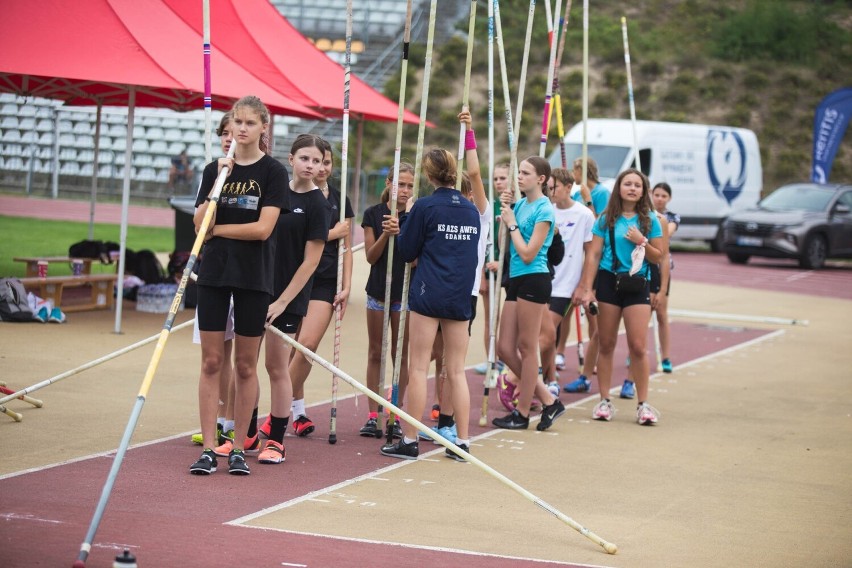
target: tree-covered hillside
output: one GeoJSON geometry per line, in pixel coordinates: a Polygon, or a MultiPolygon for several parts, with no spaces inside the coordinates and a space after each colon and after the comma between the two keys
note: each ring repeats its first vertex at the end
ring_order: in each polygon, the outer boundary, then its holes
{"type": "MultiPolygon", "coordinates": [[[[754,129],[761,146],[765,193],[784,183],[808,179],[810,169],[814,110],[825,94],[852,83],[852,0],[659,0],[613,1],[591,0],[589,19],[589,117],[630,118],[620,17],[627,17],[636,114],[639,119],[718,124],[754,129]]],[[[439,126],[426,132],[426,144],[456,148],[458,132],[455,116],[460,106],[465,63],[467,21],[458,23],[459,35],[434,51],[427,118],[439,126]]],[[[549,54],[544,0],[537,0],[519,141],[519,155],[537,154],[549,54]]],[[[559,73],[566,130],[582,119],[582,0],[574,0],[570,11],[565,52],[559,73]]],[[[529,9],[529,0],[500,0],[500,6],[513,114],[515,110],[529,9]]],[[[487,2],[481,0],[478,9],[470,100],[482,149],[487,131],[487,2]]],[[[384,168],[392,162],[395,125],[370,124],[365,128],[365,168],[384,168]]],[[[414,44],[411,50],[406,97],[408,108],[419,114],[425,45],[414,44]]],[[[496,160],[508,158],[499,58],[495,52],[495,98],[496,160]]],[[[852,182],[852,134],[847,134],[835,160],[831,181],[852,182]]],[[[413,162],[417,131],[416,126],[405,126],[402,155],[413,162]]],[[[399,98],[399,74],[387,83],[385,93],[395,101],[399,98]]],[[[558,143],[553,130],[547,152],[558,143]]]]}

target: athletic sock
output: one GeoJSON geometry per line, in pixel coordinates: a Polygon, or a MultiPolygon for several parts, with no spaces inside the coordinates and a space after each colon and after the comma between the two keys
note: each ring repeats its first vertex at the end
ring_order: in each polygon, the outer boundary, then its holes
{"type": "Polygon", "coordinates": [[[378,419],[378,412],[369,412],[368,415],[368,419],[378,419]]]}
{"type": "Polygon", "coordinates": [[[224,417],[217,417],[217,424],[221,427],[222,427],[223,432],[225,430],[224,426],[226,421],[224,417]]]}
{"type": "Polygon", "coordinates": [[[223,431],[226,432],[234,430],[234,420],[225,420],[223,427],[223,431]]]}
{"type": "Polygon", "coordinates": [[[289,417],[277,417],[271,414],[271,422],[269,439],[283,444],[284,435],[289,421],[289,417]]]}
{"type": "Polygon", "coordinates": [[[470,440],[457,438],[455,442],[456,445],[461,446],[463,445],[469,447],[469,441],[470,440]]]}
{"type": "Polygon", "coordinates": [[[448,427],[452,427],[455,423],[453,415],[448,415],[441,413],[438,419],[438,428],[448,427]]]}
{"type": "Polygon", "coordinates": [[[304,399],[300,399],[296,400],[294,398],[291,408],[293,418],[296,419],[300,416],[305,415],[305,403],[304,399]]]}
{"type": "Polygon", "coordinates": [[[418,440],[416,439],[411,439],[407,437],[403,436],[403,441],[406,445],[414,443],[418,440]]]}
{"type": "Polygon", "coordinates": [[[247,437],[250,438],[254,437],[257,433],[258,408],[256,406],[253,410],[252,416],[250,421],[248,430],[247,437]]]}

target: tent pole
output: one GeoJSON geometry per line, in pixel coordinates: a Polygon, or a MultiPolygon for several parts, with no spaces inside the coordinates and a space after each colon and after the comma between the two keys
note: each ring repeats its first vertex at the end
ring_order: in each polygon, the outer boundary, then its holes
{"type": "Polygon", "coordinates": [[[211,71],[210,19],[210,11],[209,0],[203,0],[203,56],[204,78],[204,131],[205,153],[205,163],[210,163],[212,160],[212,145],[211,141],[212,121],[211,71]]]}
{"type": "Polygon", "coordinates": [[[52,189],[52,198],[57,200],[58,196],[59,170],[60,168],[59,153],[59,142],[60,130],[59,126],[60,120],[59,109],[54,107],[54,130],[53,153],[52,189]]]}
{"type": "Polygon", "coordinates": [[[94,239],[94,224],[97,190],[98,172],[99,162],[98,164],[100,130],[102,115],[102,103],[99,101],[97,105],[96,118],[96,126],[94,140],[94,147],[93,168],[91,189],[90,208],[88,237],[89,241],[94,239]]]}
{"type": "Polygon", "coordinates": [[[120,249],[116,297],[116,312],[114,333],[121,334],[121,325],[123,301],[123,288],[125,269],[126,243],[128,219],[130,180],[132,169],[132,148],[136,91],[134,86],[129,87],[128,113],[125,156],[123,187],[122,192],[122,202],[120,236],[120,249]]]}

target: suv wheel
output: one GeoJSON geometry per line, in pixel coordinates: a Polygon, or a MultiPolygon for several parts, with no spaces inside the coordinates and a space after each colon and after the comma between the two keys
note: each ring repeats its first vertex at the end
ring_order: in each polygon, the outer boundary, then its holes
{"type": "Polygon", "coordinates": [[[825,238],[821,235],[811,235],[806,240],[799,261],[800,267],[808,269],[818,269],[822,267],[827,257],[827,244],[825,238]]]}
{"type": "Polygon", "coordinates": [[[726,254],[730,262],[734,264],[746,264],[750,257],[751,256],[747,254],[728,252],[726,254]]]}

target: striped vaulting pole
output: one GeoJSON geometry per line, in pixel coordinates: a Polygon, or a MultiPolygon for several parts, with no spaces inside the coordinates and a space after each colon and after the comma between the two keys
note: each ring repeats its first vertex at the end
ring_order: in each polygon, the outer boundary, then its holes
{"type": "MultiPolygon", "coordinates": [[[[353,26],[353,9],[352,0],[347,0],[346,44],[344,74],[344,95],[342,125],[341,152],[341,173],[339,219],[340,224],[346,223],[346,205],[348,182],[348,149],[350,100],[351,56],[352,30],[353,26]]],[[[338,382],[338,375],[332,375],[332,394],[330,414],[330,427],[328,440],[331,445],[337,442],[336,428],[338,382]]],[[[335,309],[334,342],[334,365],[339,367],[341,326],[342,324],[340,306],[335,309]]],[[[338,256],[336,290],[336,294],[338,297],[343,287],[343,269],[345,250],[344,238],[338,240],[338,256]]]]}
{"type": "Polygon", "coordinates": [[[204,115],[205,163],[212,163],[212,144],[211,140],[212,126],[212,119],[211,54],[210,31],[210,11],[209,0],[203,0],[203,49],[204,71],[204,115]]]}
{"type": "MultiPolygon", "coordinates": [[[[392,189],[389,204],[391,217],[397,217],[397,203],[401,150],[406,88],[412,14],[412,0],[407,0],[407,11],[404,29],[400,87],[398,102],[398,114],[394,158],[392,189]]],[[[388,333],[390,318],[392,275],[395,237],[391,236],[388,240],[388,254],[386,274],[382,337],[382,344],[379,377],[379,393],[384,393],[385,378],[388,346],[389,342],[388,333]]],[[[398,384],[393,387],[392,402],[396,403],[398,384]]],[[[383,417],[383,407],[381,404],[378,409],[379,417],[383,417]]],[[[404,336],[404,328],[400,327],[399,334],[404,336]]],[[[386,426],[392,428],[392,423],[388,422],[386,426]]]]}
{"type": "MultiPolygon", "coordinates": [[[[431,76],[434,36],[437,8],[437,0],[431,0],[426,49],[424,72],[422,82],[421,104],[418,129],[417,143],[415,157],[415,164],[414,187],[411,195],[416,199],[419,191],[420,173],[424,143],[429,88],[431,76]]],[[[394,361],[392,402],[397,405],[398,395],[398,386],[404,341],[404,332],[408,310],[408,296],[410,285],[411,264],[405,265],[402,294],[402,307],[400,315],[399,333],[397,339],[396,357],[394,361]]],[[[390,435],[387,443],[392,443],[392,428],[385,433],[390,435]]],[[[395,416],[391,414],[389,424],[393,424],[395,416]]]]}
{"type": "MultiPolygon", "coordinates": [[[[546,0],[546,11],[548,23],[550,47],[550,53],[543,112],[539,156],[544,158],[545,154],[550,122],[551,112],[551,105],[553,90],[553,81],[558,43],[554,35],[553,31],[556,27],[551,20],[550,0],[546,0]]],[[[558,25],[559,14],[561,2],[557,0],[555,18],[558,25]]]]}
{"type": "MultiPolygon", "coordinates": [[[[475,27],[476,5],[476,0],[472,0],[470,9],[468,39],[466,59],[465,75],[463,89],[462,107],[466,110],[469,106],[470,79],[471,73],[475,27]]],[[[462,184],[462,178],[465,147],[465,133],[466,127],[464,123],[460,123],[460,127],[459,142],[457,160],[457,170],[456,189],[460,191],[462,184]]]]}

